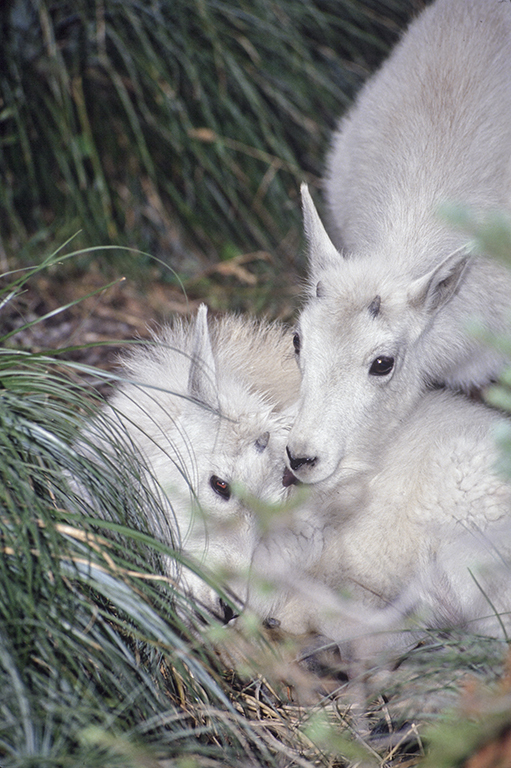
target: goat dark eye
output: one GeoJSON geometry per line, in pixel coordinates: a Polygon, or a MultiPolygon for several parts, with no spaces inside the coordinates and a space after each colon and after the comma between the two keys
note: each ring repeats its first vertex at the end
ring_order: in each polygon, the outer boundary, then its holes
{"type": "Polygon", "coordinates": [[[295,353],[298,355],[300,351],[301,342],[300,341],[300,337],[298,333],[295,333],[293,337],[293,344],[295,353]]]}
{"type": "Polygon", "coordinates": [[[226,501],[230,500],[231,494],[231,489],[229,483],[228,483],[217,476],[213,474],[210,479],[210,484],[213,490],[226,501]]]}
{"type": "Polygon", "coordinates": [[[380,356],[373,361],[369,371],[370,375],[379,376],[385,376],[389,375],[392,371],[394,367],[394,358],[386,356],[380,356]]]}

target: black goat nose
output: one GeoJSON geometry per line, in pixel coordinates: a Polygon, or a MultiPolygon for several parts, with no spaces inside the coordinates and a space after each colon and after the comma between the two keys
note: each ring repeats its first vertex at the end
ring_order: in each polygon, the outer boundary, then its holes
{"type": "Polygon", "coordinates": [[[298,469],[304,465],[314,466],[316,463],[318,457],[302,457],[294,458],[291,454],[288,447],[286,447],[286,451],[288,456],[291,469],[294,471],[298,469]]]}

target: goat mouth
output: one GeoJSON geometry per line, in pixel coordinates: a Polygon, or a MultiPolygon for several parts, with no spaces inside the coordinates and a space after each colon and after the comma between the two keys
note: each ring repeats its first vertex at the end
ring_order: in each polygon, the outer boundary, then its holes
{"type": "Polygon", "coordinates": [[[297,477],[293,474],[291,470],[286,466],[283,473],[282,482],[283,487],[287,488],[292,485],[296,485],[301,484],[297,477]]]}

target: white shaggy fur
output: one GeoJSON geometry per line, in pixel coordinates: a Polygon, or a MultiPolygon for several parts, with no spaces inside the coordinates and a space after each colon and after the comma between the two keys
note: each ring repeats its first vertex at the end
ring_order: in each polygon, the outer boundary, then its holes
{"type": "Polygon", "coordinates": [[[303,192],[305,225],[310,247],[310,294],[297,326],[303,378],[299,414],[287,445],[296,476],[305,482],[319,482],[340,468],[351,471],[353,446],[389,429],[409,412],[428,383],[438,383],[465,390],[488,383],[501,369],[503,361],[499,354],[475,341],[467,327],[474,318],[494,332],[509,328],[511,307],[511,276],[506,269],[492,260],[468,255],[466,235],[453,231],[436,216],[438,205],[446,201],[467,203],[479,209],[509,208],[511,189],[511,3],[498,0],[436,0],[411,26],[381,70],[364,86],[354,107],[341,122],[327,162],[326,193],[333,243],[325,232],[306,188],[303,192]],[[371,364],[381,357],[394,361],[390,373],[370,376],[371,364]]]}
{"type": "MultiPolygon", "coordinates": [[[[154,533],[171,544],[179,531],[183,551],[214,571],[262,621],[278,620],[282,629],[293,634],[320,633],[341,644],[344,658],[358,660],[387,647],[402,646],[410,637],[402,631],[406,614],[418,613],[426,626],[469,626],[496,635],[511,624],[505,613],[510,607],[511,582],[507,560],[511,555],[511,487],[495,472],[494,428],[502,418],[488,408],[448,392],[427,392],[406,416],[388,423],[385,430],[358,444],[349,472],[338,472],[327,481],[307,487],[311,495],[296,508],[275,509],[264,534],[244,492],[277,505],[283,498],[283,451],[299,383],[296,365],[290,353],[291,335],[278,325],[267,325],[231,315],[207,324],[205,306],[194,321],[177,322],[155,337],[154,345],[135,351],[125,364],[126,382],[111,400],[110,411],[120,421],[165,493],[169,504],[160,517],[148,520],[154,533]],[[210,483],[214,476],[232,486],[230,499],[218,494],[210,483]],[[274,587],[260,591],[261,581],[274,587]],[[504,613],[499,620],[493,610],[504,613]]],[[[187,569],[179,577],[194,599],[220,618],[230,619],[216,593],[187,569]]],[[[174,562],[167,560],[168,575],[175,576],[174,562]]]]}
{"type": "MultiPolygon", "coordinates": [[[[220,567],[228,583],[239,592],[242,599],[247,572],[258,535],[257,521],[244,494],[273,504],[283,497],[284,446],[290,422],[285,410],[297,395],[299,376],[293,357],[289,333],[279,324],[265,324],[232,315],[208,322],[204,304],[194,321],[176,321],[155,336],[152,345],[137,349],[124,363],[126,381],[110,402],[109,412],[120,421],[131,443],[140,453],[169,501],[167,512],[163,506],[161,518],[148,521],[154,533],[171,545],[179,535],[183,551],[213,572],[220,567]],[[246,574],[239,583],[231,574],[246,574]]],[[[215,593],[190,571],[181,573],[182,585],[197,600],[222,618],[223,608],[215,593]]],[[[175,568],[170,558],[167,562],[169,575],[174,575],[175,568]]]]}
{"type": "Polygon", "coordinates": [[[310,497],[298,513],[294,528],[284,528],[256,550],[253,570],[277,586],[274,593],[258,594],[255,581],[251,607],[262,616],[279,620],[283,629],[292,633],[319,632],[338,642],[353,641],[345,653],[356,658],[386,646],[399,646],[411,638],[401,631],[406,625],[405,617],[412,613],[420,618],[420,627],[468,627],[495,637],[511,631],[511,484],[496,473],[495,427],[504,419],[487,407],[446,391],[428,392],[402,422],[385,429],[385,440],[379,440],[377,448],[365,445],[353,461],[360,468],[349,476],[310,487],[310,497]]]}

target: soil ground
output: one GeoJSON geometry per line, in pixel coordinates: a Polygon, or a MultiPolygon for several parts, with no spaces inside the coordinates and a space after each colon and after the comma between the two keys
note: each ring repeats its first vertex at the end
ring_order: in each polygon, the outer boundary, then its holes
{"type": "MultiPolygon", "coordinates": [[[[13,332],[8,343],[20,349],[38,353],[65,350],[61,358],[106,370],[114,370],[117,366],[120,351],[126,341],[149,338],[150,331],[174,314],[185,314],[195,311],[200,303],[200,299],[188,299],[175,287],[157,282],[146,284],[142,292],[133,280],[124,279],[109,287],[100,290],[109,283],[105,276],[93,270],[80,277],[62,281],[41,275],[26,284],[21,292],[0,308],[0,337],[13,332]]],[[[101,390],[107,388],[90,375],[81,378],[101,390]]]]}

